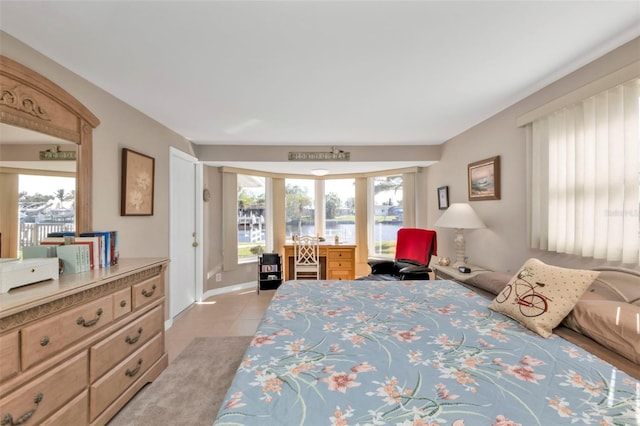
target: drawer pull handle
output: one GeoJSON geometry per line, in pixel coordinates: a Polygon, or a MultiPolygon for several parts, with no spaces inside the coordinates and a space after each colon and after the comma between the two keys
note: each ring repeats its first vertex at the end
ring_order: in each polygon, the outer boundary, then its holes
{"type": "Polygon", "coordinates": [[[154,294],[156,289],[156,285],[155,284],[152,286],[152,290],[149,292],[145,289],[141,290],[143,291],[141,292],[144,297],[150,297],[154,294]]]}
{"type": "Polygon", "coordinates": [[[120,303],[120,307],[124,308],[126,305],[127,304],[125,300],[122,300],[120,303]]]}
{"type": "Polygon", "coordinates": [[[144,359],[140,358],[137,363],[137,367],[132,370],[128,369],[126,370],[125,375],[129,377],[132,377],[136,375],[139,371],[142,365],[144,359]]]}
{"type": "Polygon", "coordinates": [[[82,325],[84,327],[89,327],[93,326],[98,322],[100,318],[103,313],[103,309],[101,308],[100,307],[96,313],[96,318],[92,319],[94,320],[87,321],[81,316],[76,321],[78,325],[82,325]]]}
{"type": "Polygon", "coordinates": [[[126,337],[125,342],[129,344],[133,344],[137,343],[137,342],[141,336],[143,331],[143,329],[141,326],[138,330],[138,335],[132,338],[128,336],[126,337]]]}
{"type": "Polygon", "coordinates": [[[1,426],[9,425],[13,426],[20,425],[28,421],[35,413],[38,408],[39,404],[43,399],[43,393],[39,393],[35,396],[34,401],[35,405],[34,408],[24,414],[15,420],[14,420],[12,415],[9,413],[5,415],[0,423],[1,426]]]}
{"type": "Polygon", "coordinates": [[[40,345],[43,347],[50,343],[50,339],[49,336],[43,336],[40,340],[40,345]]]}

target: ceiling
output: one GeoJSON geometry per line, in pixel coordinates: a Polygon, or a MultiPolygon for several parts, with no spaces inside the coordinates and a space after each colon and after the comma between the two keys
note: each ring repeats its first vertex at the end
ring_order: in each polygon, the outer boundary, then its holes
{"type": "MultiPolygon", "coordinates": [[[[3,144],[12,144],[17,143],[21,144],[50,145],[52,149],[54,146],[65,145],[62,149],[66,151],[75,149],[75,144],[55,137],[31,130],[10,125],[4,123],[0,123],[0,142],[3,144]]],[[[72,173],[74,173],[76,168],[75,161],[6,161],[0,155],[0,167],[8,167],[22,169],[45,170],[72,173]]]]}
{"type": "Polygon", "coordinates": [[[18,1],[0,1],[0,29],[13,36],[197,144],[326,146],[417,145],[440,144],[607,52],[640,35],[640,1],[317,1],[303,0],[281,1],[18,1]]]}

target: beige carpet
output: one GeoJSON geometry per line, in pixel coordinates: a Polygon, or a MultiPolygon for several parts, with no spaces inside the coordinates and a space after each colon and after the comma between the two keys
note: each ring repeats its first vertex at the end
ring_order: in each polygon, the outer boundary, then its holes
{"type": "Polygon", "coordinates": [[[156,380],[145,387],[110,421],[109,426],[184,425],[203,426],[212,424],[232,379],[246,349],[250,344],[252,337],[235,336],[233,337],[211,337],[195,338],[161,374],[156,380]]]}

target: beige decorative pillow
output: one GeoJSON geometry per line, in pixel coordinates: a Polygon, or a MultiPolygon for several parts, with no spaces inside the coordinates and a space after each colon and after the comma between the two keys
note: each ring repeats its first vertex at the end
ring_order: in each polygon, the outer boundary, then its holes
{"type": "Polygon", "coordinates": [[[495,298],[490,305],[490,309],[500,312],[518,321],[531,330],[546,338],[552,335],[552,330],[567,316],[581,296],[598,276],[599,272],[593,271],[570,269],[547,265],[538,259],[529,259],[511,279],[507,285],[495,298]]]}
{"type": "Polygon", "coordinates": [[[487,272],[483,273],[480,273],[464,280],[464,283],[489,292],[496,296],[507,285],[512,277],[513,275],[502,272],[487,272]]]}
{"type": "Polygon", "coordinates": [[[577,303],[569,315],[564,319],[563,324],[575,331],[589,337],[604,346],[640,365],[640,307],[619,301],[612,301],[589,297],[585,294],[577,303]]]}

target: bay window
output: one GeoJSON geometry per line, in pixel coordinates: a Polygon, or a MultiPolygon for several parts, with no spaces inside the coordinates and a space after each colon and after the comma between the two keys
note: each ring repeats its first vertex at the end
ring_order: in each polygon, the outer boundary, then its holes
{"type": "Polygon", "coordinates": [[[255,261],[259,255],[264,252],[267,238],[267,221],[269,217],[266,207],[266,178],[259,176],[254,176],[242,174],[237,174],[237,228],[238,262],[255,261]]]}
{"type": "Polygon", "coordinates": [[[403,186],[403,174],[396,174],[394,175],[370,177],[369,216],[369,255],[381,257],[393,257],[395,253],[395,248],[397,232],[403,225],[404,221],[404,216],[403,199],[404,195],[403,186]]]}

